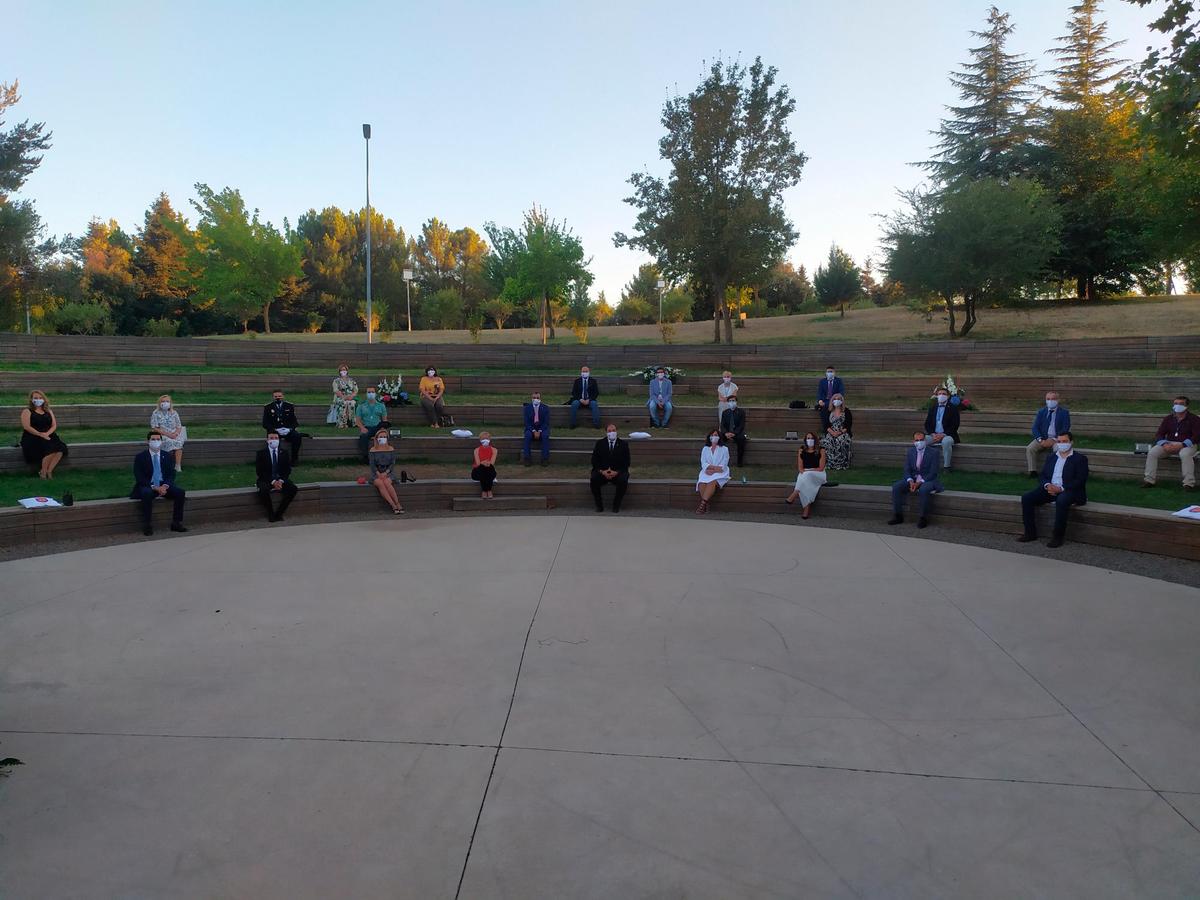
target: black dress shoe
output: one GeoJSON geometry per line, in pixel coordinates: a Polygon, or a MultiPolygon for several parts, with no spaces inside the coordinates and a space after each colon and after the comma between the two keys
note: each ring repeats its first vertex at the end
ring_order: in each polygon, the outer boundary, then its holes
{"type": "Polygon", "coordinates": [[[268,514],[268,522],[271,523],[278,521],[278,517],[273,513],[268,514]]]}
{"type": "Polygon", "coordinates": [[[1032,542],[1037,540],[1037,535],[1022,534],[1016,538],[1017,542],[1025,543],[1032,542]]]}
{"type": "Polygon", "coordinates": [[[903,524],[905,518],[901,515],[897,515],[890,519],[887,524],[893,526],[903,524]]]}
{"type": "Polygon", "coordinates": [[[595,507],[596,511],[601,513],[605,511],[603,506],[599,504],[595,505],[595,507]]]}
{"type": "Polygon", "coordinates": [[[548,467],[549,463],[549,459],[542,459],[541,462],[541,466],[544,467],[548,467]]]}
{"type": "Polygon", "coordinates": [[[927,517],[920,517],[918,521],[917,526],[919,529],[923,529],[927,527],[929,523],[927,517]]]}
{"type": "Polygon", "coordinates": [[[1064,542],[1063,537],[1059,536],[1055,536],[1050,540],[1046,546],[1051,549],[1055,549],[1061,547],[1064,542]]]}
{"type": "Polygon", "coordinates": [[[1146,489],[1154,488],[1156,484],[1145,481],[1141,484],[1141,488],[1146,489]]]}
{"type": "Polygon", "coordinates": [[[173,523],[170,525],[170,529],[172,532],[185,533],[190,529],[180,523],[173,523]]]}
{"type": "Polygon", "coordinates": [[[614,513],[619,513],[620,511],[620,506],[618,505],[614,505],[611,511],[614,513]]]}
{"type": "Polygon", "coordinates": [[[146,536],[152,536],[154,532],[152,527],[146,526],[143,530],[143,534],[146,536]]]}
{"type": "Polygon", "coordinates": [[[1028,477],[1035,479],[1039,478],[1039,473],[1035,471],[1031,470],[1028,473],[1028,477]]]}

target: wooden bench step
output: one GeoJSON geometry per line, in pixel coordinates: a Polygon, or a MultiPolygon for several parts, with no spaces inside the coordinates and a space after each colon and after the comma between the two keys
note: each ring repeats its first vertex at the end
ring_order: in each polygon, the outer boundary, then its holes
{"type": "Polygon", "coordinates": [[[499,496],[492,499],[485,499],[478,497],[454,497],[452,501],[452,510],[457,511],[485,512],[489,511],[504,512],[523,510],[542,510],[554,508],[554,503],[547,496],[499,496]]]}

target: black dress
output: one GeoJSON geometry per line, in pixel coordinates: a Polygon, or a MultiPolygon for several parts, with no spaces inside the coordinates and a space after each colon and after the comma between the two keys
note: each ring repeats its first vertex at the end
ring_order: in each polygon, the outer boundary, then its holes
{"type": "MultiPolygon", "coordinates": [[[[23,430],[20,443],[25,461],[32,465],[40,465],[45,456],[55,453],[61,453],[67,456],[68,450],[67,446],[59,437],[57,431],[48,438],[43,438],[23,430]]],[[[39,410],[30,410],[30,426],[36,430],[44,433],[53,425],[50,413],[39,410]]]]}
{"type": "Polygon", "coordinates": [[[801,460],[805,470],[816,469],[820,467],[820,458],[821,450],[819,446],[814,451],[810,452],[806,449],[801,451],[801,460]]]}

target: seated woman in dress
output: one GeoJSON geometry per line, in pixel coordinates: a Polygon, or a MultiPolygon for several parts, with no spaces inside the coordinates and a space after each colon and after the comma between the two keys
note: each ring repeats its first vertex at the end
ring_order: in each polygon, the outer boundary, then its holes
{"type": "Polygon", "coordinates": [[[696,489],[702,498],[696,512],[702,514],[708,511],[709,503],[718,489],[723,487],[730,479],[728,448],[722,445],[722,437],[719,429],[714,429],[709,432],[706,443],[701,453],[701,466],[696,489]]]}
{"type": "Polygon", "coordinates": [[[348,428],[354,425],[355,411],[357,404],[358,387],[356,381],[350,377],[348,365],[342,363],[339,367],[338,375],[332,382],[333,397],[327,417],[327,424],[334,425],[338,428],[348,428]]]}
{"type": "Polygon", "coordinates": [[[810,518],[811,506],[817,496],[820,489],[826,482],[826,452],[818,443],[815,432],[807,432],[804,437],[804,442],[797,454],[797,467],[798,473],[793,490],[786,499],[785,503],[792,505],[799,497],[802,507],[802,518],[806,519],[810,518]]]}
{"type": "Polygon", "coordinates": [[[158,431],[162,437],[161,451],[172,452],[174,456],[176,473],[182,471],[182,451],[187,438],[186,429],[182,424],[178,412],[173,406],[172,398],[167,393],[158,398],[158,404],[150,417],[150,429],[158,431]]]}
{"type": "Polygon", "coordinates": [[[420,404],[425,414],[428,424],[435,429],[440,427],[440,418],[446,413],[444,401],[445,384],[434,366],[429,366],[420,380],[419,385],[420,404]]]}
{"type": "Polygon", "coordinates": [[[826,454],[826,465],[827,469],[842,470],[850,468],[852,457],[852,414],[845,404],[844,396],[840,393],[835,393],[830,399],[830,414],[829,425],[820,443],[826,454]]]}
{"type": "Polygon", "coordinates": [[[54,469],[68,452],[67,446],[58,435],[56,418],[44,393],[34,389],[29,395],[28,406],[20,415],[22,434],[20,443],[26,463],[40,465],[39,478],[52,479],[54,469]]]}
{"type": "Polygon", "coordinates": [[[737,398],[738,390],[738,386],[733,382],[731,372],[727,370],[722,373],[722,381],[717,385],[718,405],[718,421],[719,423],[723,413],[729,408],[728,401],[737,398]]]}
{"type": "Polygon", "coordinates": [[[472,480],[479,482],[481,487],[481,498],[490,499],[494,496],[492,490],[497,475],[495,466],[495,462],[498,454],[496,449],[491,446],[491,432],[481,431],[479,445],[474,449],[471,476],[472,480]]]}
{"type": "Polygon", "coordinates": [[[394,483],[395,449],[390,443],[389,429],[382,428],[375,434],[374,443],[368,455],[369,461],[368,481],[374,485],[380,495],[391,508],[394,514],[402,514],[404,510],[398,498],[394,483]]]}

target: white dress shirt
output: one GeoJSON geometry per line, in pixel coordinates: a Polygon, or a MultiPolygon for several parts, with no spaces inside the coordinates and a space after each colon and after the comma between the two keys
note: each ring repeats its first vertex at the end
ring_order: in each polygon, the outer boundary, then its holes
{"type": "Polygon", "coordinates": [[[1073,455],[1073,450],[1065,456],[1058,454],[1050,484],[1060,488],[1063,488],[1063,474],[1066,460],[1073,455]]]}

